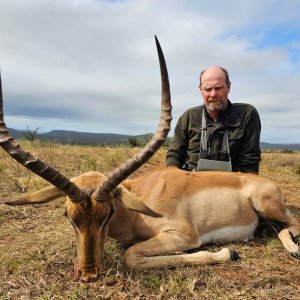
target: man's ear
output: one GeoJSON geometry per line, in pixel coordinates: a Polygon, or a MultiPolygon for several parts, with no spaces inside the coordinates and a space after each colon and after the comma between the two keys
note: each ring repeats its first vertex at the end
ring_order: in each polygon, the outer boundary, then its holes
{"type": "Polygon", "coordinates": [[[230,93],[231,86],[231,82],[229,82],[228,85],[228,89],[229,89],[228,93],[230,93]]]}

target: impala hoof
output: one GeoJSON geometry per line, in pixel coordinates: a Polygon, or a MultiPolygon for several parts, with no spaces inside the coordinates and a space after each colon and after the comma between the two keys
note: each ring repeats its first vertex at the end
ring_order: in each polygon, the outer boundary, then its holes
{"type": "Polygon", "coordinates": [[[299,260],[300,260],[300,250],[294,253],[291,253],[291,256],[296,259],[299,260]]]}
{"type": "Polygon", "coordinates": [[[231,248],[229,248],[230,256],[230,258],[232,261],[236,261],[240,259],[240,257],[235,249],[231,248]]]}

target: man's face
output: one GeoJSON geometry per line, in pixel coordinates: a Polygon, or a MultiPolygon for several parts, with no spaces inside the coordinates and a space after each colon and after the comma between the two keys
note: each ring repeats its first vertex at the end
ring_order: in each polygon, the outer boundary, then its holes
{"type": "Polygon", "coordinates": [[[228,95],[230,91],[230,83],[226,83],[225,76],[224,72],[220,68],[216,67],[209,67],[203,74],[201,80],[200,90],[206,107],[209,113],[217,116],[219,112],[225,110],[227,106],[228,102],[228,95]]]}

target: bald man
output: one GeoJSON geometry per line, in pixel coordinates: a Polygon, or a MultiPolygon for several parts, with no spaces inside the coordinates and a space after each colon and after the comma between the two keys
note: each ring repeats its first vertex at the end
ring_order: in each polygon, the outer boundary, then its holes
{"type": "Polygon", "coordinates": [[[231,84],[227,70],[218,66],[211,66],[200,73],[200,83],[199,87],[203,100],[203,105],[188,109],[179,119],[177,123],[172,141],[167,154],[167,165],[176,167],[192,171],[213,170],[236,171],[259,174],[259,163],[261,159],[261,152],[259,147],[261,126],[259,115],[255,108],[252,105],[240,103],[231,103],[228,97],[231,88],[231,84]]]}

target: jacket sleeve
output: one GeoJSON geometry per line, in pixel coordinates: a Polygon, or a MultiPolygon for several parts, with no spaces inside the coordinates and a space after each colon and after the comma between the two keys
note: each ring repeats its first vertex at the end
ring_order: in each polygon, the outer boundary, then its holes
{"type": "Polygon", "coordinates": [[[261,124],[259,115],[256,109],[251,105],[249,110],[245,117],[244,124],[244,132],[243,136],[240,150],[238,156],[239,166],[240,172],[249,173],[254,173],[258,174],[259,170],[259,163],[261,159],[260,142],[261,124]]]}
{"type": "Polygon", "coordinates": [[[184,116],[181,116],[178,121],[174,131],[174,135],[167,153],[166,160],[166,165],[169,166],[175,166],[179,168],[182,168],[187,158],[187,149],[188,145],[187,134],[185,127],[184,116]]]}

